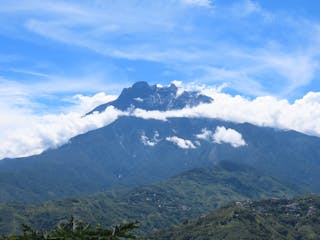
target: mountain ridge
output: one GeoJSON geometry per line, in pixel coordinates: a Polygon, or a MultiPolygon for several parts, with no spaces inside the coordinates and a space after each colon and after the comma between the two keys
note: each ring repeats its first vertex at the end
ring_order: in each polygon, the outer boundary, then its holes
{"type": "Polygon", "coordinates": [[[130,221],[139,220],[141,224],[141,230],[145,232],[175,224],[185,219],[196,217],[212,209],[222,206],[231,201],[250,199],[257,199],[275,197],[289,197],[304,192],[296,186],[283,183],[276,179],[264,175],[259,171],[245,165],[228,162],[221,162],[213,167],[193,169],[156,184],[143,186],[131,189],[100,193],[84,196],[74,197],[32,205],[14,203],[0,204],[0,233],[17,232],[22,229],[20,223],[28,224],[37,229],[47,230],[51,228],[60,220],[70,215],[76,216],[92,224],[101,224],[107,226],[126,220],[130,221]]]}

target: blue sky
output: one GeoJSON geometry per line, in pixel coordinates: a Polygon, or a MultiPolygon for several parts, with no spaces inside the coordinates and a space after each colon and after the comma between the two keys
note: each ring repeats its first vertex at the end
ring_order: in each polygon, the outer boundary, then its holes
{"type": "Polygon", "coordinates": [[[62,100],[77,93],[90,94],[102,91],[114,94],[119,93],[120,89],[136,81],[144,80],[153,83],[169,84],[172,80],[202,83],[209,85],[227,84],[226,91],[251,96],[271,95],[292,100],[301,97],[309,91],[319,91],[320,17],[317,11],[320,7],[319,1],[300,1],[294,0],[275,1],[187,0],[149,1],[145,0],[91,1],[33,1],[1,0],[0,11],[0,85],[2,89],[11,89],[15,92],[7,93],[13,100],[21,94],[38,110],[58,107],[66,102],[62,100]]]}

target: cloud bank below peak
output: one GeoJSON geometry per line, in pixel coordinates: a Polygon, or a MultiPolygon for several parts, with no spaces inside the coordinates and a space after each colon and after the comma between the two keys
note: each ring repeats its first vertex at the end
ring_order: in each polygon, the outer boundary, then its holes
{"type": "Polygon", "coordinates": [[[310,92],[301,98],[296,100],[292,103],[285,99],[281,99],[271,96],[265,96],[253,98],[252,99],[238,95],[234,96],[220,91],[220,89],[214,88],[202,88],[202,93],[212,97],[214,101],[208,104],[202,104],[193,108],[185,108],[181,110],[175,110],[163,112],[157,111],[147,111],[140,109],[136,109],[132,113],[133,116],[149,119],[154,119],[165,120],[169,118],[176,117],[215,118],[239,123],[243,123],[247,122],[259,126],[263,126],[272,127],[285,130],[293,130],[310,135],[320,136],[320,92],[310,92]]]}
{"type": "MultiPolygon", "coordinates": [[[[111,123],[124,113],[112,107],[110,107],[100,114],[95,114],[85,117],[83,115],[97,105],[113,100],[115,96],[107,95],[104,93],[98,93],[92,96],[86,96],[79,94],[68,100],[74,104],[70,109],[65,109],[66,113],[36,115],[32,110],[27,108],[23,104],[21,107],[6,105],[0,102],[0,109],[1,115],[6,117],[0,118],[0,139],[2,143],[0,147],[0,159],[21,157],[39,154],[45,150],[51,148],[56,148],[68,142],[74,136],[102,127],[111,123]]],[[[25,99],[23,99],[22,103],[25,103],[25,99]]]]}
{"type": "MultiPolygon", "coordinates": [[[[66,113],[57,114],[35,115],[30,112],[19,109],[11,109],[5,108],[7,117],[0,120],[0,139],[2,143],[0,147],[0,159],[27,156],[38,154],[49,148],[55,148],[66,143],[74,136],[99,128],[106,126],[116,120],[121,116],[132,116],[147,119],[154,119],[165,121],[171,118],[178,118],[182,117],[193,118],[213,118],[240,123],[247,122],[259,126],[267,126],[285,130],[292,129],[309,135],[320,136],[320,92],[310,92],[301,98],[296,100],[292,103],[285,99],[280,99],[270,96],[257,97],[252,99],[238,95],[233,95],[225,93],[219,88],[198,87],[203,95],[205,94],[213,98],[213,102],[208,104],[201,104],[192,108],[185,108],[180,110],[162,111],[148,111],[141,109],[132,109],[128,112],[118,110],[112,107],[108,107],[105,111],[84,116],[84,114],[95,106],[109,100],[114,99],[114,96],[109,96],[102,93],[91,96],[93,97],[78,95],[72,99],[79,104],[75,104],[73,109],[66,113]]],[[[202,138],[210,138],[213,142],[220,143],[228,143],[235,147],[243,146],[246,144],[240,133],[232,129],[228,129],[221,127],[213,131],[202,133],[202,138]]],[[[165,139],[183,148],[196,148],[193,142],[173,136],[165,139]]],[[[151,145],[155,144],[158,140],[156,133],[153,138],[141,137],[144,144],[151,145]]],[[[195,86],[186,86],[182,85],[186,91],[195,86]]]]}

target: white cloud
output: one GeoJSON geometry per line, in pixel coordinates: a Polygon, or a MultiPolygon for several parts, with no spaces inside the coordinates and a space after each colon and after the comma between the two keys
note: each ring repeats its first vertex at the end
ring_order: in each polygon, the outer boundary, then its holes
{"type": "Polygon", "coordinates": [[[243,139],[241,134],[235,130],[230,128],[227,129],[223,126],[218,126],[216,129],[214,135],[213,133],[213,138],[214,142],[219,144],[224,143],[228,143],[232,146],[236,148],[241,146],[245,146],[246,144],[245,140],[243,139]]]}
{"type": "Polygon", "coordinates": [[[198,139],[202,139],[207,141],[211,141],[213,136],[213,132],[205,128],[200,131],[202,132],[196,135],[196,136],[198,139]]]}
{"type": "Polygon", "coordinates": [[[4,95],[9,96],[13,96],[13,100],[8,102],[10,105],[17,98],[15,97],[33,98],[41,96],[52,96],[56,94],[68,94],[81,92],[90,93],[96,93],[102,90],[108,89],[108,91],[112,91],[118,93],[120,88],[121,89],[127,85],[124,83],[110,83],[103,78],[108,78],[108,75],[101,74],[95,73],[89,76],[85,74],[80,74],[76,76],[70,77],[61,76],[57,75],[52,75],[39,72],[33,72],[21,70],[10,70],[10,72],[21,73],[28,75],[32,77],[32,81],[23,82],[15,79],[11,79],[0,77],[0,99],[4,95]]]}
{"type": "MultiPolygon", "coordinates": [[[[37,44],[49,39],[79,47],[110,57],[147,60],[161,62],[169,69],[187,76],[183,79],[196,79],[208,84],[228,83],[230,88],[252,96],[262,96],[251,99],[239,96],[233,96],[217,91],[213,92],[203,89],[215,99],[213,103],[179,111],[171,111],[164,113],[155,111],[149,112],[137,109],[133,114],[137,116],[165,120],[169,117],[204,117],[217,118],[237,122],[248,122],[261,126],[269,126],[284,129],[292,129],[309,134],[320,136],[319,93],[312,92],[290,104],[286,99],[275,98],[269,95],[285,97],[317,80],[315,76],[319,68],[319,56],[320,28],[318,22],[298,16],[269,12],[255,1],[245,0],[211,11],[214,1],[205,0],[133,1],[113,1],[111,5],[106,1],[98,1],[92,4],[85,1],[40,1],[36,0],[24,1],[12,0],[0,5],[1,19],[3,23],[0,27],[2,34],[18,39],[26,39],[37,44]],[[197,27],[200,21],[207,23],[202,29],[197,27]],[[273,28],[273,34],[264,34],[273,28]],[[236,42],[229,36],[238,36],[236,42]],[[193,6],[201,6],[194,12],[193,6]],[[124,36],[124,41],[117,40],[124,36]]],[[[0,78],[0,142],[6,142],[12,132],[22,137],[13,141],[26,143],[26,149],[22,146],[12,151],[3,150],[5,146],[0,146],[0,156],[14,156],[15,152],[20,156],[37,149],[42,149],[65,142],[68,137],[61,138],[52,136],[49,141],[45,136],[39,137],[39,141],[28,145],[29,138],[33,138],[37,128],[43,124],[48,126],[59,124],[68,126],[74,124],[69,130],[85,123],[78,116],[94,105],[111,100],[103,94],[97,95],[96,100],[79,96],[71,101],[82,102],[73,109],[64,110],[65,114],[38,116],[33,113],[39,107],[31,97],[70,92],[96,92],[113,87],[105,81],[110,76],[100,76],[94,71],[72,78],[41,73],[27,69],[27,71],[15,70],[39,79],[35,81],[7,81],[0,78]]],[[[18,57],[0,55],[0,62],[9,62],[18,57]]],[[[65,136],[71,136],[91,128],[82,127],[65,136]]],[[[60,132],[54,128],[44,130],[51,136],[50,130],[60,132]]],[[[117,85],[116,89],[123,88],[117,85]]]]}
{"type": "Polygon", "coordinates": [[[81,113],[86,113],[90,111],[95,108],[95,107],[105,103],[107,103],[116,99],[118,97],[115,95],[108,95],[103,92],[101,92],[92,96],[88,96],[80,94],[78,94],[72,97],[69,101],[75,103],[76,105],[72,107],[73,111],[75,111],[81,113]]]}
{"type": "Polygon", "coordinates": [[[154,133],[154,136],[150,139],[146,136],[144,132],[142,133],[141,138],[142,143],[146,146],[148,146],[152,147],[156,145],[160,141],[159,137],[159,134],[156,130],[154,133]]]}
{"type": "MultiPolygon", "coordinates": [[[[319,55],[317,36],[319,36],[319,23],[304,19],[299,16],[292,16],[268,11],[260,6],[257,1],[245,0],[229,4],[216,4],[218,9],[212,14],[207,14],[209,7],[213,6],[214,1],[204,0],[136,1],[113,1],[111,5],[106,1],[90,4],[84,1],[33,1],[24,2],[13,0],[0,6],[0,10],[4,22],[3,26],[10,25],[11,32],[5,26],[0,29],[11,36],[13,31],[22,38],[29,33],[35,33],[42,37],[88,49],[100,54],[115,58],[140,59],[151,61],[156,61],[166,64],[170,69],[183,73],[190,71],[191,79],[196,78],[211,83],[219,81],[229,82],[231,87],[240,92],[256,96],[269,92],[278,96],[286,96],[315,80],[315,74],[319,67],[318,61],[319,55]],[[201,14],[195,18],[193,9],[182,6],[204,6],[201,10],[205,14],[201,14]],[[198,21],[192,19],[199,19],[208,23],[202,28],[197,27],[198,21]],[[195,76],[199,71],[198,66],[204,66],[204,76],[195,76]],[[118,40],[120,36],[133,40],[122,44],[118,40]],[[274,18],[274,22],[266,23],[265,18],[270,15],[274,18]],[[240,41],[229,41],[229,36],[236,36],[240,41]],[[277,81],[282,83],[268,84],[263,84],[267,81],[277,81]],[[265,34],[271,28],[276,28],[271,35],[265,34]],[[243,16],[259,15],[252,19],[247,19],[243,16]],[[171,41],[163,41],[157,36],[163,36],[171,41]],[[216,78],[216,73],[225,78],[216,78]],[[245,27],[246,31],[241,31],[241,26],[245,27]],[[278,36],[278,32],[288,34],[278,36]],[[190,16],[190,21],[184,20],[190,16]],[[208,35],[212,40],[208,42],[208,35]]],[[[97,87],[96,83],[87,87],[97,87]]],[[[104,90],[100,87],[97,91],[104,90]]]]}
{"type": "MultiPolygon", "coordinates": [[[[94,105],[103,103],[113,99],[114,97],[100,93],[91,97],[78,95],[73,100],[79,102],[63,114],[48,114],[40,116],[35,114],[27,108],[14,105],[7,105],[7,99],[13,96],[5,96],[5,91],[1,97],[0,106],[1,116],[6,116],[0,118],[0,158],[11,157],[26,156],[39,153],[46,149],[56,147],[68,142],[70,138],[79,134],[98,128],[102,127],[116,120],[119,116],[130,115],[147,119],[158,119],[164,121],[171,117],[210,118],[214,118],[241,123],[248,122],[260,126],[268,126],[286,130],[291,129],[311,135],[320,136],[320,92],[310,92],[303,97],[291,103],[284,99],[279,99],[269,96],[259,97],[251,99],[243,97],[238,95],[234,96],[221,92],[221,88],[209,88],[194,85],[193,87],[212,97],[215,100],[209,104],[202,104],[193,108],[188,108],[163,112],[157,111],[147,111],[140,109],[136,109],[129,113],[121,112],[113,108],[109,108],[100,114],[98,113],[83,117],[83,114],[91,110],[94,105]]],[[[172,142],[183,148],[195,148],[197,143],[174,136],[165,139],[172,142]]],[[[199,139],[204,139],[212,141],[214,133],[210,130],[205,129],[195,136],[199,139]]],[[[152,138],[140,137],[143,143],[151,146],[155,144],[159,139],[156,133],[152,138]]],[[[16,95],[15,98],[24,106],[29,100],[14,87],[16,95]]],[[[226,129],[227,134],[233,131],[226,129]]],[[[185,86],[186,89],[190,89],[190,86],[185,86]]]]}
{"type": "Polygon", "coordinates": [[[224,143],[228,143],[234,147],[238,147],[246,145],[245,140],[243,139],[241,134],[235,130],[230,128],[227,129],[223,126],[218,126],[214,132],[205,128],[200,131],[202,132],[198,134],[195,136],[199,139],[200,139],[220,144],[224,142],[224,143]]]}
{"type": "Polygon", "coordinates": [[[193,108],[187,108],[180,110],[174,110],[165,112],[155,111],[148,111],[137,109],[131,114],[137,117],[141,117],[147,119],[153,119],[166,120],[171,117],[198,117],[215,118],[240,123],[248,122],[260,126],[268,126],[286,130],[290,129],[311,135],[320,136],[320,92],[310,92],[300,99],[295,100],[293,103],[289,103],[287,99],[280,99],[270,96],[257,97],[252,99],[238,95],[234,96],[218,91],[217,88],[204,88],[202,92],[212,97],[215,100],[209,104],[202,104],[193,108]]]}
{"type": "Polygon", "coordinates": [[[5,139],[2,143],[0,149],[0,158],[9,157],[19,157],[32,155],[40,153],[46,149],[51,148],[55,148],[63,144],[68,142],[71,137],[102,127],[109,124],[118,118],[123,113],[111,107],[99,114],[94,114],[84,117],[77,113],[54,115],[48,115],[41,117],[28,117],[30,122],[26,123],[26,127],[8,131],[1,132],[1,138],[5,139]]]}
{"type": "Polygon", "coordinates": [[[197,147],[189,140],[185,140],[187,139],[180,138],[176,136],[169,136],[171,137],[167,137],[166,140],[171,142],[175,144],[179,147],[183,149],[194,149],[197,147]]]}
{"type": "Polygon", "coordinates": [[[1,114],[0,123],[0,138],[2,143],[0,147],[0,159],[27,156],[38,154],[49,148],[55,148],[69,141],[73,137],[91,130],[99,128],[109,124],[118,118],[118,116],[126,114],[111,107],[100,114],[94,114],[83,117],[85,114],[95,106],[114,99],[114,96],[109,96],[103,93],[99,93],[91,97],[80,95],[76,95],[72,100],[74,103],[73,107],[68,108],[68,113],[55,114],[35,115],[30,109],[26,108],[26,105],[30,106],[28,97],[18,94],[14,100],[20,99],[20,105],[15,104],[11,105],[7,105],[8,102],[6,98],[12,97],[12,95],[8,96],[1,95],[0,99],[5,100],[0,102],[0,110],[1,114]]]}
{"type": "MultiPolygon", "coordinates": [[[[316,49],[305,51],[298,49],[284,52],[283,47],[274,46],[270,45],[263,48],[259,48],[247,50],[233,48],[232,50],[222,47],[225,53],[219,53],[219,59],[211,59],[212,63],[219,61],[227,63],[229,60],[230,64],[221,64],[218,68],[215,64],[205,64],[194,66],[190,69],[203,72],[195,78],[198,82],[209,84],[228,83],[230,88],[251,96],[258,96],[271,95],[275,96],[286,97],[295,92],[303,87],[310,85],[315,79],[316,74],[319,69],[318,53],[316,49]]],[[[318,33],[314,30],[309,30],[315,35],[318,33]]]]}
{"type": "Polygon", "coordinates": [[[136,101],[141,102],[145,101],[142,99],[143,98],[138,97],[133,99],[136,101]]]}
{"type": "Polygon", "coordinates": [[[209,67],[200,67],[204,72],[204,76],[199,78],[198,81],[202,82],[211,83],[222,83],[226,84],[231,88],[243,93],[253,96],[259,96],[268,94],[268,92],[264,90],[264,88],[261,83],[253,78],[252,76],[254,73],[254,68],[247,69],[233,70],[223,68],[209,67]]]}
{"type": "MultiPolygon", "coordinates": [[[[278,49],[265,49],[243,57],[243,58],[248,60],[250,59],[257,64],[255,68],[249,69],[244,70],[248,76],[257,76],[261,73],[270,74],[274,74],[274,80],[269,81],[281,81],[285,84],[283,90],[278,93],[278,95],[286,96],[293,92],[297,89],[301,87],[309,85],[314,79],[316,73],[319,68],[319,64],[315,52],[301,51],[286,53],[282,52],[278,49]]],[[[256,95],[262,95],[261,93],[256,95]]]]}

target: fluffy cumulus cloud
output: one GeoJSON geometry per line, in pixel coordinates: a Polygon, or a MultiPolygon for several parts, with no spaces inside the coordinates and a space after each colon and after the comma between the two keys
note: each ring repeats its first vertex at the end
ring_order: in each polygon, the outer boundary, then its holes
{"type": "Polygon", "coordinates": [[[197,147],[189,140],[185,140],[187,139],[180,138],[176,136],[169,136],[171,137],[167,137],[166,140],[173,143],[179,147],[183,149],[194,149],[197,147]]]}
{"type": "Polygon", "coordinates": [[[145,134],[144,131],[141,136],[141,142],[146,146],[154,147],[152,146],[154,146],[160,141],[159,136],[160,136],[158,132],[156,131],[155,131],[153,136],[152,138],[148,138],[145,134]]]}
{"type": "Polygon", "coordinates": [[[228,128],[228,129],[222,126],[218,126],[216,129],[215,133],[213,135],[214,142],[219,144],[223,143],[227,143],[236,148],[238,147],[245,146],[246,144],[245,140],[243,139],[241,134],[235,130],[230,128],[228,128]]]}
{"type": "Polygon", "coordinates": [[[111,123],[124,113],[112,107],[110,107],[100,114],[95,114],[84,116],[84,114],[94,106],[113,99],[115,97],[102,94],[98,94],[90,97],[79,95],[75,96],[71,101],[78,101],[74,106],[73,110],[66,113],[56,114],[36,115],[24,109],[6,108],[2,108],[0,103],[1,112],[7,115],[1,115],[7,117],[2,117],[0,121],[0,126],[1,130],[0,135],[1,142],[0,151],[0,159],[5,158],[21,157],[38,154],[49,148],[55,148],[69,141],[72,137],[94,129],[99,128],[111,123]]]}
{"type": "Polygon", "coordinates": [[[239,147],[244,146],[247,144],[246,143],[242,136],[239,132],[235,130],[230,128],[226,128],[223,126],[218,126],[214,132],[205,128],[206,129],[202,129],[201,133],[197,134],[196,137],[203,140],[215,142],[216,144],[227,143],[236,148],[239,147]]]}
{"type": "Polygon", "coordinates": [[[210,96],[215,100],[209,104],[202,104],[193,108],[187,108],[180,110],[176,110],[164,112],[156,111],[148,111],[137,109],[132,113],[135,116],[147,119],[154,119],[165,120],[171,117],[198,117],[215,118],[240,123],[248,122],[258,126],[265,126],[288,130],[295,130],[309,135],[320,136],[320,92],[310,92],[301,98],[291,103],[285,99],[281,99],[271,96],[264,96],[253,98],[249,98],[238,95],[232,95],[222,92],[222,89],[218,88],[209,88],[203,87],[201,90],[203,94],[210,96]]]}
{"type": "Polygon", "coordinates": [[[205,127],[205,129],[202,129],[201,133],[200,133],[195,136],[199,139],[205,140],[207,141],[211,141],[213,137],[213,132],[209,130],[208,131],[205,127]]]}

